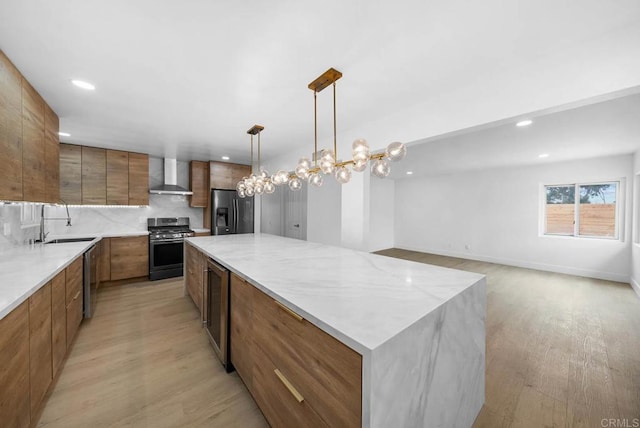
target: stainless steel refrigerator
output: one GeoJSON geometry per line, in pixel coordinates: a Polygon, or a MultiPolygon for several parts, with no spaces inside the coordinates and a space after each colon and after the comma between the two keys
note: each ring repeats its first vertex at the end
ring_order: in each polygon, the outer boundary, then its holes
{"type": "Polygon", "coordinates": [[[254,233],[254,197],[239,198],[235,190],[223,190],[213,189],[211,195],[212,206],[211,217],[211,235],[217,235],[250,233],[254,233]]]}

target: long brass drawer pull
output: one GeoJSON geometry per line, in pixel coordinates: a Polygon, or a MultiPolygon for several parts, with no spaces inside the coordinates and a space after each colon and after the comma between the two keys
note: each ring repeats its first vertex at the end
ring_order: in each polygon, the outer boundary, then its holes
{"type": "Polygon", "coordinates": [[[78,291],[77,293],[72,300],[76,300],[79,296],[82,290],[78,291]]]}
{"type": "Polygon", "coordinates": [[[303,321],[303,317],[302,317],[281,303],[275,300],[274,301],[280,308],[281,309],[291,316],[297,320],[301,322],[303,321]]]}
{"type": "Polygon", "coordinates": [[[304,398],[297,390],[288,380],[278,369],[275,369],[274,372],[279,379],[299,403],[302,403],[304,400],[304,398]]]}

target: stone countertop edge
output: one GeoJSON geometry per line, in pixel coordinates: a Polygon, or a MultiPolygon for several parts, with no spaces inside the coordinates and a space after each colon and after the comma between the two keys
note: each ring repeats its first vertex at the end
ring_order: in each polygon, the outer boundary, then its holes
{"type": "MultiPolygon", "coordinates": [[[[198,241],[204,242],[215,237],[195,237],[186,239],[217,263],[236,274],[274,299],[292,309],[317,327],[354,350],[364,356],[371,356],[374,351],[407,329],[423,320],[431,313],[470,287],[477,285],[485,276],[480,274],[441,267],[436,267],[445,270],[460,272],[464,272],[475,279],[447,299],[442,301],[429,309],[416,318],[406,322],[395,331],[395,333],[379,341],[373,345],[368,345],[344,332],[305,310],[298,305],[292,302],[248,275],[219,257],[211,253],[206,249],[199,246],[198,241]]],[[[378,257],[387,257],[369,253],[347,249],[340,247],[334,247],[338,249],[352,251],[359,253],[367,254],[378,257]]],[[[406,260],[396,259],[403,262],[407,262],[406,260]]],[[[417,262],[410,262],[412,263],[421,264],[417,262]]]]}

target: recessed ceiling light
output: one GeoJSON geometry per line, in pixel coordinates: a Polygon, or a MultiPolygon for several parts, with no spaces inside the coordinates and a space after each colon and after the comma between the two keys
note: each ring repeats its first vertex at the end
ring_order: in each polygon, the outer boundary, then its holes
{"type": "Polygon", "coordinates": [[[411,175],[414,173],[411,171],[407,171],[406,173],[407,175],[411,175]]]}
{"type": "Polygon", "coordinates": [[[221,159],[224,160],[230,160],[230,157],[228,156],[222,156],[221,159]]]}
{"type": "Polygon", "coordinates": [[[539,154],[539,156],[537,157],[541,158],[545,158],[549,157],[549,154],[547,153],[542,153],[544,154],[539,154]]]}
{"type": "Polygon", "coordinates": [[[64,137],[70,137],[71,135],[69,133],[63,132],[58,132],[58,135],[64,137]]]}
{"type": "Polygon", "coordinates": [[[532,124],[532,120],[524,120],[517,123],[516,126],[521,127],[527,126],[532,124]]]}
{"type": "Polygon", "coordinates": [[[71,80],[72,84],[73,84],[78,87],[87,90],[95,90],[95,86],[92,84],[88,82],[80,80],[71,80]]]}

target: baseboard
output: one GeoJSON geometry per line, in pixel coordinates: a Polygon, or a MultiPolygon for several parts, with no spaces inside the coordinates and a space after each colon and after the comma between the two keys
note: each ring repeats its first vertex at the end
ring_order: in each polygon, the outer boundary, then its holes
{"type": "Polygon", "coordinates": [[[639,298],[640,298],[640,284],[637,283],[634,278],[631,277],[630,280],[630,284],[633,289],[639,298]]]}
{"type": "Polygon", "coordinates": [[[410,246],[396,245],[395,248],[428,253],[452,257],[506,265],[525,268],[566,274],[612,281],[624,283],[629,283],[629,277],[621,274],[563,266],[525,261],[521,260],[486,256],[471,253],[450,251],[446,250],[425,248],[419,248],[410,246]]]}

